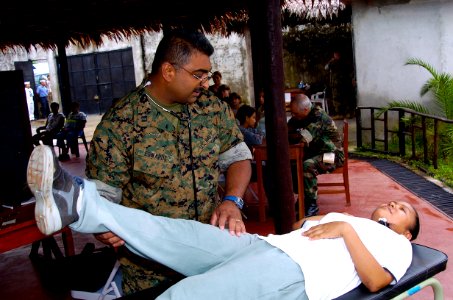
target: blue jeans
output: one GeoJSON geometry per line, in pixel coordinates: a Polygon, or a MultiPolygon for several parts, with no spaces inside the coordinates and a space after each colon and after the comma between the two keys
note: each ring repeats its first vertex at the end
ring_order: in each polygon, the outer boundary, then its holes
{"type": "Polygon", "coordinates": [[[47,96],[45,97],[40,97],[41,110],[41,114],[42,118],[48,118],[46,117],[50,114],[49,103],[48,105],[48,100],[47,96]]]}
{"type": "Polygon", "coordinates": [[[62,129],[61,131],[56,134],[57,144],[57,146],[63,150],[63,154],[69,153],[69,148],[71,151],[71,153],[78,153],[76,147],[78,147],[78,138],[80,131],[76,130],[62,129]],[[65,142],[66,139],[66,144],[65,142]]]}
{"type": "Polygon", "coordinates": [[[94,183],[84,180],[84,187],[82,195],[82,205],[79,220],[71,225],[72,230],[88,233],[113,232],[125,240],[127,248],[141,256],[161,263],[188,277],[174,285],[161,295],[158,299],[279,299],[308,299],[305,293],[304,276],[299,266],[281,250],[270,245],[256,235],[244,234],[239,237],[233,236],[226,230],[221,230],[217,227],[189,220],[166,218],[152,215],[143,211],[129,208],[109,202],[100,196],[94,183]]]}

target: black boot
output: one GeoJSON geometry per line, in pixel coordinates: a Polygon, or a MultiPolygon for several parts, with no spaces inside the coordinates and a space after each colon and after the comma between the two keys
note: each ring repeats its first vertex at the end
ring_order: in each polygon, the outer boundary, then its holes
{"type": "Polygon", "coordinates": [[[305,211],[305,217],[317,216],[316,215],[318,214],[319,210],[319,209],[315,201],[314,202],[310,202],[306,204],[305,211]]]}

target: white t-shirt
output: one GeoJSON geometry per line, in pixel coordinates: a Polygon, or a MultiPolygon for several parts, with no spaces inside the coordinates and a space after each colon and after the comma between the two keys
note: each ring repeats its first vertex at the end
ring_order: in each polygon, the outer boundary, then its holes
{"type": "Polygon", "coordinates": [[[394,279],[393,284],[400,280],[407,270],[412,260],[412,248],[410,242],[407,238],[372,220],[350,216],[338,213],[329,213],[319,221],[306,222],[303,228],[284,235],[270,235],[266,237],[260,237],[272,245],[282,250],[296,262],[300,265],[305,278],[305,285],[306,293],[309,299],[332,299],[344,294],[358,286],[361,282],[355,268],[348,250],[342,238],[331,239],[311,240],[301,235],[303,231],[307,230],[314,225],[336,221],[344,221],[351,224],[366,247],[377,261],[393,275],[394,279]]]}

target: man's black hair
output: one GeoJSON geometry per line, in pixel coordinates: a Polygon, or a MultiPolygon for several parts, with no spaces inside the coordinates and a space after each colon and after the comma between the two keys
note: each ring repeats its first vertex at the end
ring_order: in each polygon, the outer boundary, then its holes
{"type": "Polygon", "coordinates": [[[58,102],[52,102],[50,105],[51,108],[55,106],[57,109],[58,109],[60,105],[59,104],[58,102]]]}
{"type": "Polygon", "coordinates": [[[185,65],[189,60],[191,55],[196,51],[198,51],[208,56],[212,56],[214,49],[211,44],[203,33],[195,31],[177,30],[165,32],[165,33],[156,50],[155,57],[152,66],[152,70],[151,74],[156,74],[163,63],[166,62],[181,66],[185,65]]]}
{"type": "Polygon", "coordinates": [[[415,240],[417,238],[420,231],[420,222],[418,213],[414,208],[415,214],[415,222],[411,228],[409,228],[409,232],[410,232],[412,236],[411,237],[411,241],[415,240]]]}
{"type": "Polygon", "coordinates": [[[238,110],[236,114],[236,118],[239,122],[241,125],[245,123],[246,119],[246,117],[251,117],[256,111],[254,108],[248,105],[242,105],[238,110]]]}

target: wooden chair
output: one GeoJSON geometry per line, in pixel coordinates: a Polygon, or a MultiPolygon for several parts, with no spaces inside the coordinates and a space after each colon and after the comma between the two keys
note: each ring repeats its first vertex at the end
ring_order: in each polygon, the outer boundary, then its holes
{"type": "MultiPolygon", "coordinates": [[[[86,150],[87,155],[88,153],[88,146],[84,132],[83,128],[79,133],[77,141],[79,139],[81,139],[86,150]]],[[[74,154],[78,157],[80,156],[79,149],[80,148],[76,147],[73,149],[76,150],[74,154]]]]}
{"type": "Polygon", "coordinates": [[[333,172],[326,174],[319,175],[318,178],[321,176],[328,176],[331,174],[342,174],[342,181],[338,182],[332,182],[318,183],[318,194],[325,194],[346,193],[346,206],[351,206],[350,197],[349,183],[348,166],[348,124],[347,120],[343,120],[343,144],[344,154],[345,158],[343,166],[334,170],[333,172]],[[328,188],[323,190],[322,187],[331,187],[334,186],[339,186],[343,188],[338,189],[334,189],[328,188]]]}
{"type": "MultiPolygon", "coordinates": [[[[71,153],[76,155],[76,157],[80,157],[79,146],[78,139],[81,139],[84,146],[86,150],[87,156],[88,154],[88,144],[84,133],[84,129],[81,129],[79,133],[76,141],[77,143],[76,147],[74,147],[74,152],[75,153],[71,153]]],[[[57,148],[59,149],[59,154],[61,154],[62,150],[61,148],[57,148]]],[[[55,141],[55,145],[57,145],[56,140],[55,141]]],[[[70,150],[72,147],[69,146],[70,150]]],[[[70,151],[72,152],[72,150],[70,151]]]]}
{"type": "MultiPolygon", "coordinates": [[[[263,182],[262,162],[267,160],[267,149],[266,145],[260,145],[254,147],[254,160],[256,161],[257,181],[258,186],[259,208],[259,222],[265,222],[266,218],[266,199],[263,182]]],[[[297,175],[298,189],[299,215],[303,217],[305,213],[304,202],[304,192],[303,173],[303,152],[304,144],[295,144],[289,146],[289,156],[290,160],[296,160],[297,166],[297,175]]]]}

